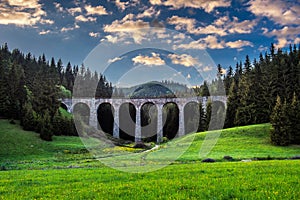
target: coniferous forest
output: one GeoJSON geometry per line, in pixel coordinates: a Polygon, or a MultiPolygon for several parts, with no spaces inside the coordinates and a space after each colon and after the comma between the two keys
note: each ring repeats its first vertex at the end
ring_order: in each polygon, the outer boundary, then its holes
{"type": "MultiPolygon", "coordinates": [[[[227,73],[223,75],[221,65],[216,66],[219,76],[211,83],[204,82],[202,86],[195,88],[195,93],[200,96],[209,96],[209,89],[213,90],[223,84],[228,98],[227,103],[227,108],[224,128],[239,126],[264,123],[271,123],[270,139],[273,144],[278,145],[300,144],[300,126],[298,122],[300,118],[300,46],[292,45],[286,52],[271,45],[270,50],[259,55],[258,59],[250,60],[247,55],[245,60],[237,63],[235,69],[231,66],[227,69],[227,73]]],[[[72,66],[69,62],[65,67],[60,59],[56,62],[53,57],[49,62],[44,55],[36,57],[30,53],[25,55],[17,49],[10,51],[6,43],[0,49],[0,116],[11,119],[11,123],[18,119],[25,130],[32,130],[40,133],[40,137],[45,140],[51,140],[53,134],[60,135],[77,135],[73,119],[65,117],[59,112],[60,103],[59,99],[71,97],[75,78],[80,81],[88,81],[97,83],[96,98],[108,98],[112,96],[113,87],[101,73],[93,72],[83,66],[72,66]]],[[[200,116],[198,131],[207,130],[208,124],[211,117],[211,103],[208,103],[205,109],[199,104],[200,116]]],[[[83,96],[92,93],[86,88],[79,88],[83,96]]],[[[174,127],[168,127],[173,131],[174,127]]]]}
{"type": "Polygon", "coordinates": [[[290,45],[289,50],[284,52],[280,49],[275,49],[273,43],[270,48],[270,52],[266,52],[264,55],[261,53],[258,60],[251,62],[247,55],[244,63],[238,63],[234,73],[232,68],[230,67],[227,74],[224,76],[223,81],[226,88],[228,98],[227,105],[227,110],[225,124],[225,128],[236,126],[265,123],[271,122],[273,128],[271,131],[271,141],[276,145],[300,144],[299,116],[300,110],[300,105],[298,100],[300,96],[299,90],[300,82],[300,46],[290,45]]]}
{"type": "MultiPolygon", "coordinates": [[[[72,67],[69,62],[65,67],[60,59],[56,62],[53,57],[50,62],[46,60],[45,54],[37,58],[30,53],[25,55],[17,49],[10,51],[5,43],[0,50],[0,116],[11,119],[11,123],[14,123],[14,120],[19,120],[25,130],[35,131],[39,133],[41,138],[48,141],[52,140],[53,132],[57,135],[77,135],[75,127],[72,118],[68,118],[61,115],[59,111],[60,103],[59,98],[71,98],[71,94],[76,76],[79,80],[90,81],[94,81],[98,83],[97,91],[95,95],[98,97],[104,97],[111,96],[112,90],[111,84],[106,81],[104,76],[96,73],[92,73],[88,68],[75,66],[72,67]]],[[[86,88],[78,88],[81,90],[86,91],[86,88]]]]}

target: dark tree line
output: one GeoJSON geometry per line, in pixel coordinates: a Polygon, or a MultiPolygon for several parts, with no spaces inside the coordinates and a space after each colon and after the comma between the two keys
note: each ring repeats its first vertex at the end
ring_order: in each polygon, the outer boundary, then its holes
{"type": "Polygon", "coordinates": [[[19,120],[24,129],[40,133],[41,138],[45,140],[52,140],[52,135],[77,135],[72,118],[68,118],[61,115],[59,111],[60,104],[59,99],[65,97],[69,98],[73,89],[75,78],[84,79],[88,81],[94,80],[98,86],[97,91],[93,93],[95,97],[108,97],[112,92],[111,84],[106,81],[103,75],[98,76],[97,73],[92,73],[83,66],[79,70],[78,66],[72,66],[69,62],[65,68],[60,58],[56,64],[54,57],[49,63],[44,54],[37,58],[30,53],[25,55],[17,49],[10,51],[5,43],[0,49],[0,116],[13,120],[19,120]]]}
{"type": "Polygon", "coordinates": [[[231,67],[227,70],[227,74],[221,77],[228,97],[226,118],[225,123],[226,128],[230,127],[263,123],[271,122],[274,130],[271,133],[271,140],[274,144],[281,145],[296,144],[300,143],[297,127],[300,120],[298,105],[298,101],[300,94],[300,46],[290,45],[289,51],[284,52],[280,49],[275,49],[273,43],[270,48],[270,53],[260,54],[259,60],[254,59],[252,63],[247,55],[245,61],[236,64],[235,73],[231,67]],[[279,137],[278,134],[289,135],[279,137]],[[294,121],[292,127],[290,121],[294,121]],[[282,138],[287,138],[284,142],[282,138]]]}

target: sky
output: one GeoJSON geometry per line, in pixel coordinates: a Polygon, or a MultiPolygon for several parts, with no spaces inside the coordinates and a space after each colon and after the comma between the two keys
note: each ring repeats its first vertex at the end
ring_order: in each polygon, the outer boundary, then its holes
{"type": "MultiPolygon", "coordinates": [[[[169,75],[160,77],[172,79],[177,75],[195,84],[196,76],[192,68],[196,69],[200,74],[216,70],[216,65],[221,64],[225,72],[229,65],[235,67],[236,62],[244,60],[247,54],[251,60],[258,57],[260,52],[267,52],[272,42],[277,47],[285,49],[292,43],[300,44],[300,0],[294,0],[189,0],[96,0],[73,0],[67,1],[51,0],[0,0],[0,44],[8,43],[10,49],[17,48],[26,53],[30,52],[37,56],[44,53],[48,59],[52,57],[63,60],[65,66],[69,60],[73,65],[87,64],[94,65],[105,63],[105,67],[100,67],[100,72],[107,71],[109,77],[109,71],[121,70],[128,65],[136,66],[136,71],[141,70],[145,72],[151,67],[156,69],[152,72],[157,76],[164,73],[169,75]],[[142,51],[135,51],[138,47],[142,51]],[[160,67],[161,73],[156,71],[160,67]],[[206,56],[210,58],[202,58],[206,56]]],[[[116,84],[133,71],[129,66],[122,76],[110,78],[117,79],[116,84]]],[[[134,78],[146,79],[137,76],[137,72],[129,76],[128,80],[134,78]]],[[[147,72],[153,81],[153,75],[147,72]]],[[[87,66],[91,68],[96,66],[87,66]]]]}

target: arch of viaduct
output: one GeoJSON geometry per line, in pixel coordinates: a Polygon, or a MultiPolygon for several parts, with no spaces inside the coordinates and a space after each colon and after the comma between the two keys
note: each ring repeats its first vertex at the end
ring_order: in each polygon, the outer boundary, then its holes
{"type": "Polygon", "coordinates": [[[135,142],[140,142],[142,138],[141,131],[141,109],[144,104],[149,103],[156,105],[157,109],[157,142],[160,143],[163,137],[163,122],[162,118],[163,106],[168,103],[174,103],[177,105],[179,112],[179,120],[178,137],[185,135],[184,118],[184,109],[187,104],[193,102],[198,103],[202,102],[204,109],[208,100],[212,102],[218,101],[223,103],[226,108],[227,96],[210,96],[208,97],[200,97],[178,98],[165,98],[143,99],[128,99],[124,98],[120,99],[116,98],[105,99],[85,98],[61,99],[61,103],[67,107],[68,112],[72,113],[75,105],[81,103],[85,104],[90,108],[89,126],[98,129],[97,111],[100,105],[104,103],[108,103],[115,109],[113,114],[114,118],[113,133],[113,137],[120,138],[119,129],[119,113],[121,105],[126,103],[130,103],[135,106],[136,112],[135,138],[135,142]]]}

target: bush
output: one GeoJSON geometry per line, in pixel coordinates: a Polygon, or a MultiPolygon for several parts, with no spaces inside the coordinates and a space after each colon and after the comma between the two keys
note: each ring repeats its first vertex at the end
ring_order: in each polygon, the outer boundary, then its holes
{"type": "Polygon", "coordinates": [[[60,85],[62,86],[59,86],[60,90],[59,94],[60,98],[71,98],[72,95],[70,90],[67,90],[64,86],[60,85]]]}

